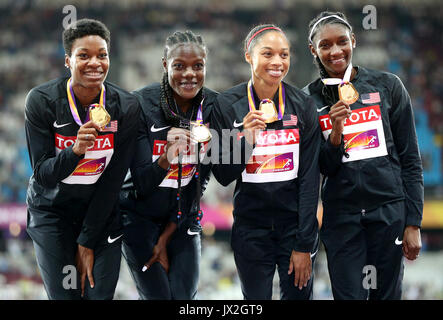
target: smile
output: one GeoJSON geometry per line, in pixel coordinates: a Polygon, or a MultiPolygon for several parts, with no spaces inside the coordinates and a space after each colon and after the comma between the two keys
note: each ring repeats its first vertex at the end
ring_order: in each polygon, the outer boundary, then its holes
{"type": "Polygon", "coordinates": [[[271,76],[275,77],[279,77],[283,75],[283,70],[274,70],[270,69],[272,70],[267,70],[267,71],[271,76]]]}
{"type": "Polygon", "coordinates": [[[97,78],[102,76],[103,74],[103,72],[95,71],[88,71],[90,72],[85,72],[84,75],[88,77],[97,78]]]}
{"type": "Polygon", "coordinates": [[[185,83],[180,83],[180,87],[181,87],[188,90],[193,89],[197,86],[197,82],[183,82],[185,83]]]}
{"type": "Polygon", "coordinates": [[[344,63],[346,62],[345,58],[339,58],[341,59],[336,59],[330,60],[331,64],[339,64],[344,63]]]}

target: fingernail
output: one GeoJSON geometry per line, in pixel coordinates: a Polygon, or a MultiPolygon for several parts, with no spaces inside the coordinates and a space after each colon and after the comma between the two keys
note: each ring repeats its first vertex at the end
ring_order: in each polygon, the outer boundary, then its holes
{"type": "Polygon", "coordinates": [[[143,266],[142,271],[143,272],[145,272],[147,270],[147,266],[143,266]]]}
{"type": "Polygon", "coordinates": [[[89,286],[92,288],[94,288],[94,285],[89,286]]]}

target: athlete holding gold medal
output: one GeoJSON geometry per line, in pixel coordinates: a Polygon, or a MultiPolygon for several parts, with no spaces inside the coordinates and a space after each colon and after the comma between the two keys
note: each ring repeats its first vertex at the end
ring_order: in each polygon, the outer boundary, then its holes
{"type": "Polygon", "coordinates": [[[33,170],[27,193],[28,217],[27,230],[33,241],[37,261],[49,299],[112,299],[119,275],[121,256],[121,239],[122,227],[118,207],[118,194],[129,166],[134,147],[134,138],[138,129],[139,104],[131,94],[113,84],[105,81],[109,67],[109,56],[110,34],[105,25],[96,20],[82,19],[71,25],[63,34],[66,67],[70,70],[71,76],[56,79],[32,89],[26,98],[25,117],[25,128],[29,154],[33,170]],[[66,282],[67,272],[72,280],[66,282]],[[73,274],[71,266],[76,266],[73,274]]]}
{"type": "Polygon", "coordinates": [[[231,243],[243,293],[245,299],[271,299],[274,274],[277,266],[280,278],[281,300],[311,299],[313,282],[312,268],[318,244],[318,227],[316,217],[319,181],[318,157],[320,145],[320,134],[313,101],[300,90],[282,81],[290,67],[290,45],[283,31],[274,25],[261,25],[252,29],[245,40],[245,58],[251,68],[251,81],[236,86],[219,95],[215,102],[211,125],[222,138],[220,146],[221,153],[220,165],[214,166],[213,171],[218,181],[224,185],[236,181],[234,197],[234,220],[231,243]],[[231,163],[223,163],[228,158],[231,163]]]}
{"type": "Polygon", "coordinates": [[[320,169],[325,178],[322,185],[323,215],[321,238],[325,246],[334,299],[400,299],[403,274],[403,255],[410,260],[416,259],[421,248],[420,227],[423,210],[423,184],[422,165],[417,142],[411,100],[399,77],[389,73],[352,66],[352,57],[356,42],[351,26],[342,13],[323,12],[309,23],[309,46],[320,72],[320,78],[303,88],[315,101],[323,140],[320,156],[320,169]],[[369,265],[376,268],[376,281],[370,289],[364,287],[365,267],[369,265]]]}
{"type": "Polygon", "coordinates": [[[200,224],[203,214],[200,209],[200,197],[207,181],[208,183],[211,164],[200,164],[200,158],[205,155],[211,135],[207,126],[212,112],[212,105],[217,93],[203,86],[205,82],[207,50],[203,38],[190,31],[177,31],[166,39],[164,55],[162,60],[164,71],[161,83],[154,83],[133,92],[140,102],[142,108],[141,121],[133,162],[121,193],[121,207],[125,229],[123,252],[141,299],[152,300],[187,300],[196,299],[198,285],[201,250],[201,228],[200,224]]]}

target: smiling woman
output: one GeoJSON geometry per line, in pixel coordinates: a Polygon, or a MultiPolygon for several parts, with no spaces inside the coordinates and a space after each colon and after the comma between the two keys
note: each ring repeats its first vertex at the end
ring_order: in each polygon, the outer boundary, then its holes
{"type": "Polygon", "coordinates": [[[303,89],[315,100],[323,138],[319,160],[321,171],[325,178],[322,185],[323,215],[321,237],[326,249],[330,277],[334,299],[400,299],[402,294],[403,256],[412,260],[416,259],[421,247],[420,228],[423,210],[423,170],[418,148],[411,102],[409,95],[399,78],[393,74],[352,65],[352,55],[357,43],[351,27],[344,14],[338,12],[321,12],[309,25],[309,47],[320,72],[320,77],[303,89]],[[377,273],[376,287],[369,289],[361,285],[368,265],[375,266],[377,273]]]}
{"type": "Polygon", "coordinates": [[[214,174],[221,184],[227,185],[236,180],[234,203],[234,220],[231,242],[244,298],[260,300],[271,299],[273,278],[277,266],[280,278],[281,300],[312,299],[313,278],[312,267],[318,246],[318,234],[316,217],[319,179],[318,158],[320,139],[313,100],[300,90],[282,81],[289,71],[290,63],[290,44],[283,31],[274,25],[259,25],[251,30],[245,40],[245,59],[251,69],[251,79],[228,90],[218,96],[215,102],[211,124],[221,137],[224,129],[236,130],[242,126],[242,131],[232,144],[229,137],[223,136],[219,149],[222,153],[219,166],[215,167],[214,174]],[[224,164],[223,159],[236,157],[235,150],[241,150],[241,154],[246,156],[240,164],[224,164]]]}
{"type": "MultiPolygon", "coordinates": [[[[162,62],[164,69],[162,82],[149,85],[134,92],[142,107],[141,126],[133,162],[121,195],[120,205],[125,225],[123,251],[141,299],[179,299],[188,300],[196,298],[199,276],[199,268],[201,252],[200,223],[202,216],[199,206],[202,187],[208,182],[211,165],[200,165],[194,160],[200,153],[200,144],[190,143],[195,137],[193,133],[207,129],[203,124],[208,122],[216,92],[204,87],[207,53],[206,46],[202,38],[189,31],[183,32],[178,31],[167,38],[162,62]],[[190,129],[196,127],[200,129],[191,133],[190,129]]],[[[206,143],[201,153],[208,148],[206,143]]]]}
{"type": "Polygon", "coordinates": [[[28,232],[33,241],[37,261],[49,299],[112,299],[119,275],[121,255],[121,241],[119,237],[121,226],[116,204],[118,193],[129,165],[138,125],[139,105],[134,97],[117,86],[105,81],[109,67],[108,53],[111,34],[105,25],[95,20],[81,19],[64,31],[65,64],[70,70],[71,76],[53,80],[32,89],[26,98],[25,115],[25,126],[28,149],[33,171],[29,184],[27,196],[28,212],[28,232]],[[64,267],[76,265],[75,280],[69,288],[64,285],[64,267]],[[98,124],[102,118],[107,120],[98,124]]]}

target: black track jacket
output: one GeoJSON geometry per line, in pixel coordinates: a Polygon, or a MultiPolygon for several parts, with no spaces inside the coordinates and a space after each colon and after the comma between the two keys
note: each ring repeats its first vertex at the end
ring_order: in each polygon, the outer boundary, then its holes
{"type": "Polygon", "coordinates": [[[359,95],[358,101],[350,105],[353,112],[351,118],[346,120],[344,133],[341,146],[335,147],[331,145],[328,137],[332,128],[329,119],[330,106],[325,103],[322,93],[323,83],[318,79],[302,89],[315,100],[321,129],[323,133],[323,141],[320,156],[321,173],[325,176],[322,187],[322,196],[325,212],[332,210],[337,212],[358,213],[374,209],[386,203],[405,199],[406,207],[406,225],[420,226],[422,218],[424,195],[422,165],[417,140],[411,100],[407,91],[399,78],[390,73],[358,67],[358,71],[352,82],[359,95]]]}
{"type": "Polygon", "coordinates": [[[136,136],[140,109],[137,100],[127,92],[113,84],[105,81],[106,95],[106,109],[110,115],[112,124],[117,127],[116,131],[100,132],[93,147],[83,156],[77,156],[72,150],[79,128],[71,113],[67,97],[66,85],[68,77],[53,80],[32,89],[26,98],[25,115],[25,127],[27,143],[33,174],[30,179],[27,195],[28,215],[28,227],[33,227],[53,223],[60,219],[79,226],[81,231],[76,242],[86,247],[93,249],[97,243],[108,236],[111,229],[114,230],[120,224],[117,202],[120,189],[129,166],[136,136]]]}
{"type": "MultiPolygon", "coordinates": [[[[220,164],[213,168],[214,175],[221,184],[226,185],[236,180],[234,196],[234,217],[246,219],[258,225],[272,226],[277,223],[298,220],[298,230],[293,246],[294,251],[309,252],[313,249],[317,235],[318,227],[316,216],[320,175],[318,165],[318,158],[321,140],[314,103],[307,95],[300,90],[285,83],[286,104],[283,119],[267,125],[267,129],[261,132],[253,151],[240,132],[243,128],[241,124],[245,115],[249,112],[247,92],[247,83],[242,83],[219,95],[215,102],[211,125],[222,138],[223,129],[236,130],[231,136],[225,134],[222,139],[220,164]],[[232,164],[235,156],[234,149],[242,149],[242,155],[239,164],[232,164]],[[231,164],[224,164],[222,157],[230,157],[231,164]]],[[[258,110],[260,101],[254,91],[255,104],[258,110]]],[[[278,109],[278,91],[273,100],[278,109]]]]}
{"type": "MultiPolygon", "coordinates": [[[[177,212],[177,177],[178,170],[176,165],[171,165],[170,170],[165,170],[158,165],[158,158],[164,153],[167,142],[167,133],[171,127],[166,121],[164,114],[160,106],[160,98],[161,88],[160,83],[154,83],[131,93],[138,98],[141,107],[140,122],[134,157],[130,170],[124,184],[122,194],[125,199],[121,204],[125,209],[144,217],[160,223],[171,221],[178,223],[177,212]]],[[[182,174],[182,195],[181,200],[182,220],[191,213],[191,206],[196,206],[195,200],[196,196],[196,180],[194,175],[196,167],[195,161],[187,165],[184,155],[182,174]]],[[[204,87],[203,121],[206,125],[212,111],[212,106],[217,93],[204,87]]],[[[205,186],[209,180],[211,165],[201,165],[200,177],[203,191],[205,186]]],[[[196,150],[192,149],[194,156],[196,150]]]]}

